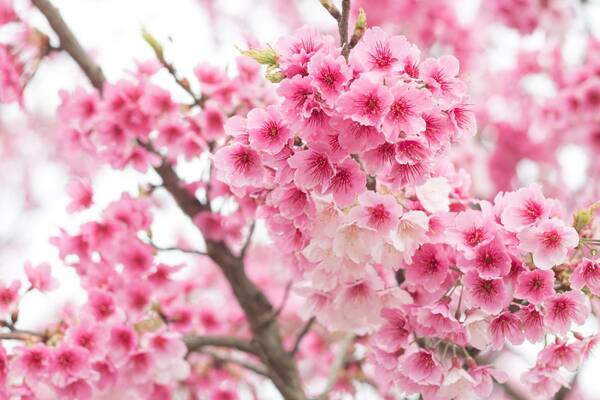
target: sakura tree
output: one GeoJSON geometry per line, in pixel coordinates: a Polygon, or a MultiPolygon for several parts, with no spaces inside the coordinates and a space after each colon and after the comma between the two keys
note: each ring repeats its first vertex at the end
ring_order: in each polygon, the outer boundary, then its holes
{"type": "MultiPolygon", "coordinates": [[[[497,192],[485,199],[473,194],[464,148],[477,152],[477,113],[490,125],[501,126],[477,106],[461,69],[477,70],[469,42],[475,30],[458,30],[448,1],[390,2],[390,6],[321,0],[321,11],[337,22],[336,36],[308,24],[269,45],[249,39],[231,70],[201,62],[194,71],[194,82],[183,76],[165,53],[165,45],[146,30],[141,34],[155,55],[115,81],[109,80],[49,0],[34,0],[26,13],[43,14],[50,28],[46,31],[18,14],[10,0],[0,0],[0,29],[11,27],[10,43],[0,45],[0,102],[22,103],[28,81],[48,57],[71,57],[88,79],[77,88],[63,90],[51,127],[63,162],[79,172],[66,189],[71,199],[68,209],[78,223],[49,236],[63,264],[75,272],[86,297],[81,303],[69,303],[40,329],[23,328],[20,304],[31,294],[62,290],[61,280],[49,263],[23,265],[24,279],[0,280],[0,399],[212,399],[271,398],[273,390],[286,399],[322,399],[371,394],[378,398],[466,399],[477,398],[577,398],[577,374],[598,341],[595,313],[600,286],[599,236],[595,216],[598,205],[587,198],[582,206],[547,196],[539,183],[497,192]],[[102,208],[96,204],[95,170],[104,166],[123,173],[138,171],[145,180],[136,191],[126,191],[102,208]],[[156,221],[164,218],[169,204],[174,205],[192,236],[183,235],[173,219],[165,218],[174,227],[167,244],[159,241],[156,221]],[[535,361],[518,377],[504,359],[527,343],[535,345],[535,361]],[[405,29],[422,33],[417,44],[388,26],[397,11],[415,16],[405,29]],[[157,75],[166,72],[186,101],[158,83],[157,75]],[[443,32],[445,54],[433,54],[437,31],[443,32]],[[179,263],[166,255],[174,253],[185,256],[179,263]],[[184,178],[183,170],[193,170],[195,178],[184,178]]],[[[548,137],[563,135],[566,124],[587,135],[596,118],[594,92],[597,70],[587,67],[565,83],[552,108],[568,104],[572,113],[558,120],[543,119],[548,137]]],[[[520,14],[504,1],[484,10],[525,33],[536,29],[538,6],[557,19],[566,8],[534,1],[520,14]]],[[[497,88],[490,82],[486,94],[497,88]]]]}

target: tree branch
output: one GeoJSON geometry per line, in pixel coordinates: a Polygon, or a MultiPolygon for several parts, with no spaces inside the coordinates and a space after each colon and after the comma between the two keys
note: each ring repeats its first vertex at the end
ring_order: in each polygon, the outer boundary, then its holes
{"type": "Polygon", "coordinates": [[[270,377],[267,371],[258,366],[252,364],[247,362],[223,355],[216,353],[204,350],[202,350],[202,354],[203,353],[210,356],[220,363],[226,363],[238,365],[255,373],[266,377],[270,377]]]}
{"type": "Polygon", "coordinates": [[[340,45],[342,49],[342,53],[347,60],[350,49],[350,46],[348,38],[349,32],[348,33],[349,22],[350,4],[350,0],[342,0],[342,8],[341,12],[330,0],[320,0],[321,5],[326,9],[333,18],[337,21],[340,39],[340,45]]]}
{"type": "MultiPolygon", "coordinates": [[[[269,375],[284,398],[294,400],[305,400],[305,396],[297,366],[292,356],[285,350],[277,320],[272,318],[273,307],[264,294],[245,274],[243,261],[236,257],[224,242],[206,240],[207,255],[218,265],[228,282],[249,323],[258,354],[269,370],[269,375]],[[268,323],[264,326],[266,319],[268,323]]],[[[60,47],[74,59],[86,75],[94,87],[101,91],[105,80],[102,71],[89,57],[64,21],[56,8],[47,0],[32,0],[34,5],[43,13],[60,40],[60,47]]],[[[208,206],[202,203],[182,185],[180,180],[172,165],[163,159],[162,164],[154,169],[163,180],[163,185],[186,215],[192,219],[201,211],[210,211],[208,206]]]]}
{"type": "Polygon", "coordinates": [[[239,338],[234,337],[204,336],[189,336],[184,338],[184,342],[190,352],[198,351],[204,347],[210,346],[231,348],[239,350],[243,352],[255,355],[257,354],[256,350],[249,341],[239,338]]]}
{"type": "Polygon", "coordinates": [[[306,323],[305,323],[303,327],[300,331],[297,336],[293,347],[290,354],[294,355],[299,351],[300,345],[303,339],[310,330],[316,319],[313,315],[306,323]]]}

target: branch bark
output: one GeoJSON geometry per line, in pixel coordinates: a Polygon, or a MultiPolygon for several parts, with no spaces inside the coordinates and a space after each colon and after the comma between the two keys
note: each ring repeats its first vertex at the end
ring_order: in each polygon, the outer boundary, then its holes
{"type": "MultiPolygon", "coordinates": [[[[253,343],[259,356],[268,369],[269,375],[284,398],[292,400],[302,400],[306,398],[294,358],[284,347],[277,319],[272,318],[273,306],[262,292],[247,276],[244,270],[243,260],[233,254],[231,250],[224,242],[206,240],[207,255],[217,264],[228,281],[237,300],[244,312],[253,333],[253,343]]],[[[57,9],[47,0],[32,0],[33,4],[44,14],[60,41],[60,47],[75,60],[95,88],[101,91],[105,81],[101,68],[90,58],[65,22],[57,9]]],[[[164,160],[162,164],[154,169],[163,180],[163,185],[186,215],[193,219],[200,211],[210,211],[209,207],[202,203],[182,186],[181,181],[171,164],[164,160]]]]}
{"type": "Polygon", "coordinates": [[[257,354],[256,350],[250,342],[240,338],[221,336],[189,336],[184,338],[184,341],[187,347],[190,352],[197,351],[204,347],[208,346],[232,348],[247,353],[256,355],[257,354]]]}

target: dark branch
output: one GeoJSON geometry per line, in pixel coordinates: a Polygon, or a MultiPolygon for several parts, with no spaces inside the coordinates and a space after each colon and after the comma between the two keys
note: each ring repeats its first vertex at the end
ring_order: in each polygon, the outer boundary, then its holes
{"type": "Polygon", "coordinates": [[[303,339],[310,330],[316,319],[313,315],[306,323],[305,323],[303,327],[300,331],[297,336],[293,347],[290,354],[295,355],[299,351],[301,343],[303,339]]]}
{"type": "Polygon", "coordinates": [[[215,353],[210,351],[202,350],[201,352],[212,357],[216,361],[220,363],[226,363],[238,365],[255,373],[266,377],[270,377],[267,371],[260,367],[245,361],[236,359],[228,356],[215,353]]]}
{"type": "Polygon", "coordinates": [[[222,347],[236,349],[243,352],[256,355],[256,350],[249,341],[240,338],[230,337],[206,336],[189,336],[184,338],[184,341],[187,347],[190,352],[198,351],[205,347],[211,346],[214,347],[222,347]]]}

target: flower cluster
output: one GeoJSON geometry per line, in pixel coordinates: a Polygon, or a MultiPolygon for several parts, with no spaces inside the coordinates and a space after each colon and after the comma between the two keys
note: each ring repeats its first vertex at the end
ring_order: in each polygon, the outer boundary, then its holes
{"type": "Polygon", "coordinates": [[[265,218],[272,238],[280,250],[289,254],[304,278],[296,292],[307,299],[306,307],[299,312],[306,318],[314,315],[325,326],[334,330],[352,330],[359,334],[374,332],[370,345],[379,383],[383,387],[433,398],[451,398],[469,393],[487,398],[493,389],[492,380],[504,381],[504,373],[476,361],[476,353],[500,351],[509,343],[537,342],[552,334],[557,341],[542,351],[538,365],[524,376],[524,382],[549,394],[563,385],[557,370],[578,365],[588,351],[567,362],[548,355],[556,345],[588,348],[597,340],[571,330],[585,321],[590,314],[590,302],[580,287],[595,289],[593,260],[578,266],[572,289],[564,271],[573,271],[578,263],[570,258],[579,246],[579,233],[565,221],[561,204],[545,197],[537,185],[497,195],[493,203],[472,199],[467,195],[469,182],[461,171],[456,171],[445,157],[451,144],[474,134],[475,123],[462,83],[457,77],[459,64],[450,56],[420,61],[418,50],[401,36],[388,36],[379,28],[369,28],[346,62],[330,39],[304,27],[291,38],[282,39],[276,46],[277,65],[284,77],[277,90],[283,104],[250,111],[246,118],[234,117],[227,122],[226,131],[233,139],[214,155],[218,178],[229,185],[238,198],[265,196],[258,213],[265,218]],[[575,341],[568,341],[570,331],[575,341]]]}

